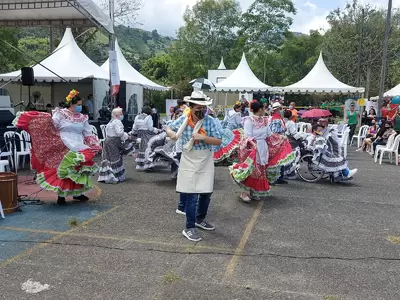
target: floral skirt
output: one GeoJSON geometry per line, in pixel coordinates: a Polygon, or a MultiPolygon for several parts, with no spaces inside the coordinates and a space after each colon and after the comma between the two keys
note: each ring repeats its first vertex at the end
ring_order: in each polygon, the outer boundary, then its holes
{"type": "Polygon", "coordinates": [[[17,128],[21,128],[29,133],[31,137],[31,166],[37,173],[37,183],[44,189],[53,191],[62,197],[73,196],[79,196],[93,188],[91,177],[93,173],[97,172],[98,168],[93,159],[101,148],[96,145],[88,145],[87,149],[80,151],[72,151],[67,148],[62,141],[58,130],[54,127],[51,114],[34,111],[19,113],[13,123],[17,128]]]}
{"type": "Polygon", "coordinates": [[[268,164],[266,170],[267,175],[269,182],[274,182],[282,175],[281,172],[282,166],[284,169],[283,175],[288,175],[292,173],[295,169],[296,165],[296,152],[294,152],[289,141],[285,135],[274,134],[266,139],[269,151],[269,155],[268,164]]]}
{"type": "Polygon", "coordinates": [[[222,136],[222,143],[220,149],[213,154],[213,158],[215,163],[219,163],[225,160],[236,160],[238,153],[239,145],[244,136],[244,132],[243,129],[237,129],[231,130],[228,128],[224,128],[222,136]]]}
{"type": "Polygon", "coordinates": [[[252,139],[245,138],[241,141],[239,146],[238,157],[238,162],[229,167],[230,174],[236,184],[242,188],[252,193],[252,195],[259,196],[265,196],[269,195],[270,186],[266,174],[266,165],[264,165],[257,163],[257,149],[256,145],[252,139]]]}

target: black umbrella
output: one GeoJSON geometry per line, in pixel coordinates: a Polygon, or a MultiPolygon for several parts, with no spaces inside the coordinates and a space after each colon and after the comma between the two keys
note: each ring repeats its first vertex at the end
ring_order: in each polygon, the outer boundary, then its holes
{"type": "Polygon", "coordinates": [[[198,78],[188,82],[191,83],[193,88],[203,90],[214,90],[215,88],[214,84],[209,80],[205,78],[198,78]]]}

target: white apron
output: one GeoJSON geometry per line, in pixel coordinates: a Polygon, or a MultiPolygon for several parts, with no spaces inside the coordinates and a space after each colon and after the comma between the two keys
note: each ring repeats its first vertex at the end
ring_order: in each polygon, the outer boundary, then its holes
{"type": "Polygon", "coordinates": [[[183,151],[179,166],[176,191],[180,193],[192,193],[196,194],[209,193],[213,193],[214,177],[214,168],[213,151],[209,150],[197,150],[183,151]]]}

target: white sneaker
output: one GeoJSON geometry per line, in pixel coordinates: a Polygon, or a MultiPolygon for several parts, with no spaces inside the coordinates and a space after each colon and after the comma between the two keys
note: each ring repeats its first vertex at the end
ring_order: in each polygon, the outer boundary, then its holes
{"type": "Polygon", "coordinates": [[[348,175],[347,178],[352,178],[358,171],[358,169],[352,169],[354,170],[350,170],[348,175]]]}
{"type": "Polygon", "coordinates": [[[186,213],[185,212],[178,209],[176,209],[176,213],[182,215],[186,215],[186,213]]]}

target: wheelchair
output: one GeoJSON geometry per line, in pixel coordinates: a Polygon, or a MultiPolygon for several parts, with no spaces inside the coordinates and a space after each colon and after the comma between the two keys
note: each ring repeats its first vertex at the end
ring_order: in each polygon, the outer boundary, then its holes
{"type": "Polygon", "coordinates": [[[313,162],[313,153],[310,151],[305,149],[305,147],[300,147],[301,155],[296,171],[299,177],[306,182],[313,183],[317,182],[322,179],[329,179],[331,184],[341,182],[352,180],[353,178],[346,177],[341,174],[335,178],[334,172],[326,172],[318,167],[318,163],[313,162]]]}

